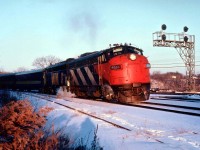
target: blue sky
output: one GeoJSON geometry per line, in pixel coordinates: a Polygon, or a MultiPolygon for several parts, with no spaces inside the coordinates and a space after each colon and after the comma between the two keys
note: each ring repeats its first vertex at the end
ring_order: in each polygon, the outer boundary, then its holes
{"type": "MultiPolygon", "coordinates": [[[[152,33],[160,30],[160,26],[164,23],[168,26],[166,32],[173,33],[183,32],[183,26],[189,26],[189,34],[195,35],[196,41],[195,49],[196,53],[196,64],[200,66],[200,46],[199,42],[200,32],[200,23],[199,19],[200,13],[200,0],[169,0],[165,1],[159,0],[100,0],[29,0],[0,0],[0,68],[6,71],[13,71],[20,67],[24,67],[29,69],[33,69],[32,62],[37,58],[42,56],[53,55],[63,60],[70,57],[75,57],[83,53],[91,51],[101,50],[109,47],[109,44],[118,43],[131,43],[143,49],[145,54],[148,58],[153,67],[159,64],[175,64],[170,66],[183,66],[183,62],[180,57],[175,48],[160,48],[152,46],[152,33]]],[[[176,67],[174,68],[152,68],[150,72],[157,71],[165,72],[168,71],[177,71],[185,74],[185,67],[176,67]]],[[[200,72],[200,67],[196,66],[196,74],[200,72]]]]}

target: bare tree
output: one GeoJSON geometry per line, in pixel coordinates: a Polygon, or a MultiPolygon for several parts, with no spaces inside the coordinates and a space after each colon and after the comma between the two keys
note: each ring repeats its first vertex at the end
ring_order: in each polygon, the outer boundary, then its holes
{"type": "Polygon", "coordinates": [[[4,69],[0,67],[0,74],[3,73],[4,73],[4,69]]]}
{"type": "Polygon", "coordinates": [[[54,56],[48,55],[50,56],[41,57],[37,58],[34,60],[32,65],[36,67],[37,68],[44,68],[59,62],[62,60],[54,56]]]}
{"type": "Polygon", "coordinates": [[[28,69],[24,67],[19,67],[13,72],[21,72],[28,71],[28,69]]]}

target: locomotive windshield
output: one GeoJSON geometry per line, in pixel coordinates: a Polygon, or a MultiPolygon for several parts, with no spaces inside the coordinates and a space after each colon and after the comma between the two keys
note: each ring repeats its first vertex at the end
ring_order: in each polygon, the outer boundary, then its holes
{"type": "Polygon", "coordinates": [[[124,53],[132,53],[140,55],[143,55],[142,50],[138,49],[134,47],[126,47],[126,51],[125,49],[126,52],[124,53]]]}
{"type": "Polygon", "coordinates": [[[114,48],[113,51],[114,56],[118,55],[123,54],[123,48],[121,47],[117,47],[119,48],[114,48]]]}
{"type": "Polygon", "coordinates": [[[106,58],[109,59],[113,57],[118,55],[132,53],[140,55],[143,55],[142,51],[143,53],[143,51],[137,48],[130,46],[121,46],[119,47],[115,47],[106,52],[106,58]]]}

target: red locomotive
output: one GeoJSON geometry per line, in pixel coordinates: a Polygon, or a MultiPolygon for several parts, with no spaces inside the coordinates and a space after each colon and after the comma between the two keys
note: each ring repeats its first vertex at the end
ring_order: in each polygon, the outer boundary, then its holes
{"type": "Polygon", "coordinates": [[[150,93],[150,75],[149,73],[150,65],[147,59],[143,54],[143,51],[140,49],[126,44],[124,45],[113,45],[115,46],[110,48],[99,52],[95,52],[91,54],[87,54],[69,63],[69,75],[68,79],[70,84],[68,86],[72,92],[81,97],[102,97],[105,99],[110,100],[114,99],[124,103],[132,103],[140,101],[148,100],[150,93]]]}

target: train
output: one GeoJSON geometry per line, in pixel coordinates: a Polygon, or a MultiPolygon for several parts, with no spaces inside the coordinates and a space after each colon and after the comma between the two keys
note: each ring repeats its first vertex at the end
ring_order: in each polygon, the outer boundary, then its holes
{"type": "Polygon", "coordinates": [[[76,97],[96,99],[100,98],[106,100],[110,101],[114,100],[123,103],[134,103],[144,101],[149,99],[150,93],[150,68],[151,66],[147,58],[143,54],[143,50],[134,46],[130,44],[114,44],[106,49],[99,51],[90,52],[82,54],[77,58],[69,58],[64,61],[49,66],[43,69],[21,72],[5,74],[0,74],[0,89],[7,89],[23,91],[38,91],[43,93],[56,94],[57,89],[60,88],[69,92],[74,93],[76,97]]]}

